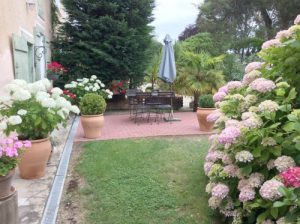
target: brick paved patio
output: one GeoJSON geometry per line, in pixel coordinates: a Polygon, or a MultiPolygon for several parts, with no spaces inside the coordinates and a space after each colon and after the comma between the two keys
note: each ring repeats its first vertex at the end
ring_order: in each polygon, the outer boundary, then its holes
{"type": "MultiPolygon", "coordinates": [[[[101,138],[95,140],[125,139],[130,138],[146,137],[165,136],[174,136],[197,135],[203,135],[211,133],[201,132],[199,129],[198,122],[196,117],[196,113],[192,112],[180,112],[174,114],[174,117],[182,119],[181,121],[167,122],[162,121],[158,123],[152,122],[153,123],[148,123],[145,121],[138,122],[137,124],[129,118],[129,114],[109,115],[105,115],[105,122],[101,138]]],[[[83,131],[81,125],[79,124],[75,140],[73,141],[78,142],[88,141],[91,139],[85,139],[83,135],[83,131]]]]}

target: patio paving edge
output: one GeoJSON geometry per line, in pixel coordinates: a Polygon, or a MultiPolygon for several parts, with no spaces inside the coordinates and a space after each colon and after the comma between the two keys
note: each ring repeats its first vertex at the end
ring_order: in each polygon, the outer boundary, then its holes
{"type": "Polygon", "coordinates": [[[41,224],[55,224],[62,194],[65,180],[67,173],[69,162],[73,147],[73,142],[76,135],[77,130],[80,120],[78,115],[74,120],[70,131],[66,142],[56,174],[53,183],[47,202],[46,206],[44,210],[41,222],[41,224]]]}

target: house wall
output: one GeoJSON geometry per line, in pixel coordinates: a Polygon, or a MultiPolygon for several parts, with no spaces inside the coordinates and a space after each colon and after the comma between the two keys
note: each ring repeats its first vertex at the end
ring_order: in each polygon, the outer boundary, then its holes
{"type": "MultiPolygon", "coordinates": [[[[13,34],[21,37],[32,43],[34,47],[35,41],[35,30],[40,30],[48,40],[51,40],[52,33],[51,22],[51,0],[0,0],[0,94],[3,94],[3,86],[8,83],[15,78],[15,71],[12,42],[12,38],[13,34]],[[39,14],[39,10],[43,10],[43,19],[39,14]],[[29,5],[28,2],[35,3],[29,5]]],[[[31,53],[34,54],[34,51],[31,53]]],[[[34,73],[34,71],[30,73],[34,73]]]]}

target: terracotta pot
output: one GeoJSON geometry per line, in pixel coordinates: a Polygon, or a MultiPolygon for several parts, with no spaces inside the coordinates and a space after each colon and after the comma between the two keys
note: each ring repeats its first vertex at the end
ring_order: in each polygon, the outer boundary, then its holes
{"type": "Polygon", "coordinates": [[[102,130],[104,123],[104,118],[103,114],[99,115],[81,115],[81,122],[84,132],[84,133],[85,138],[96,139],[94,138],[99,138],[101,135],[102,130]]]}
{"type": "Polygon", "coordinates": [[[32,140],[31,143],[32,144],[31,148],[27,148],[21,155],[19,165],[20,174],[21,178],[26,179],[34,179],[43,177],[45,174],[46,167],[51,151],[52,147],[49,138],[45,138],[45,139],[36,140],[32,140]]]}
{"type": "Polygon", "coordinates": [[[197,111],[197,115],[199,126],[201,131],[210,132],[214,129],[213,128],[214,123],[208,122],[207,121],[207,116],[212,113],[215,109],[216,108],[198,108],[197,111]]]}
{"type": "Polygon", "coordinates": [[[9,196],[11,192],[11,187],[13,186],[11,186],[14,174],[15,174],[15,169],[11,169],[13,170],[10,170],[8,174],[5,176],[0,176],[0,198],[3,198],[9,196]]]}

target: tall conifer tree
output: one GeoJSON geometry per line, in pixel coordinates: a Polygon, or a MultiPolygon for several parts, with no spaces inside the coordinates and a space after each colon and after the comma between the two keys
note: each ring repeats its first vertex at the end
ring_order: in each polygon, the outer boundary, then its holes
{"type": "Polygon", "coordinates": [[[151,35],[152,27],[148,25],[153,20],[152,13],[154,6],[154,0],[63,0],[63,4],[68,15],[68,19],[61,25],[57,37],[54,42],[54,57],[69,69],[70,74],[79,77],[87,77],[91,75],[96,75],[102,80],[107,83],[113,80],[123,80],[130,79],[132,83],[136,83],[143,79],[145,69],[149,60],[149,56],[147,50],[151,41],[151,35]]]}

